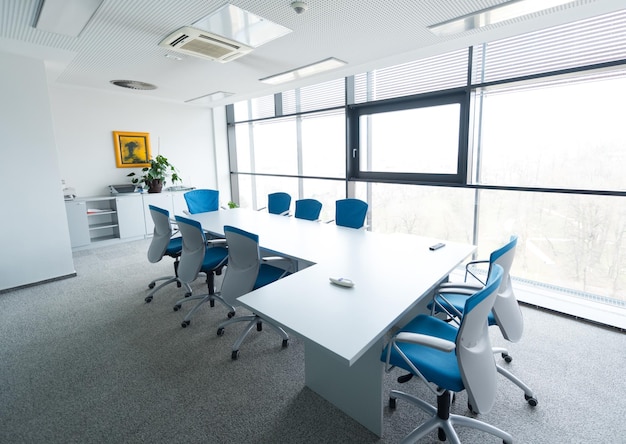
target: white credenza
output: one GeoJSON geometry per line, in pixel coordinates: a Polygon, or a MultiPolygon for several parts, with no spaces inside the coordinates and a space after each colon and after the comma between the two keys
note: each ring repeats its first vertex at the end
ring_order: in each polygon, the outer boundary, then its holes
{"type": "Polygon", "coordinates": [[[187,209],[182,190],[181,192],[167,192],[151,194],[122,194],[115,196],[100,196],[80,198],[66,202],[66,210],[72,248],[84,248],[102,242],[136,239],[152,235],[154,226],[148,207],[150,204],[169,210],[171,215],[181,214],[187,209]]]}

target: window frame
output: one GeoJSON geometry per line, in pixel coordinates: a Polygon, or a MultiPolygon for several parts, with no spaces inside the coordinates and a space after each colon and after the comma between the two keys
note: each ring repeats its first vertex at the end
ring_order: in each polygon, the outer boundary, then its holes
{"type": "Polygon", "coordinates": [[[347,180],[421,184],[426,185],[465,185],[468,181],[468,148],[470,121],[470,94],[468,88],[456,88],[443,91],[363,103],[348,105],[346,111],[347,180]],[[459,127],[457,154],[457,170],[455,174],[443,173],[417,173],[364,171],[360,169],[360,116],[415,109],[426,108],[451,104],[460,104],[459,127]]]}

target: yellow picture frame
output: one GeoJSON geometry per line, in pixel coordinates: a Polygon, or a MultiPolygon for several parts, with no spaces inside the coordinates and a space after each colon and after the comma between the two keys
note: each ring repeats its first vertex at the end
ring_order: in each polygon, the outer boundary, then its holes
{"type": "Polygon", "coordinates": [[[150,166],[149,162],[151,158],[150,141],[149,133],[137,132],[131,132],[113,131],[113,136],[117,168],[141,168],[150,166]]]}

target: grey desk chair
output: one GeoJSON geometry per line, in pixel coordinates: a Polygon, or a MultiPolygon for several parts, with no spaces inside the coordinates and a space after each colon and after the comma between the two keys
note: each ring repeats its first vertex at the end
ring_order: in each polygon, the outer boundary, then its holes
{"type": "Polygon", "coordinates": [[[178,287],[184,284],[186,291],[186,296],[191,296],[192,290],[188,283],[184,283],[179,279],[178,274],[179,259],[182,252],[182,237],[173,237],[175,233],[172,226],[168,211],[163,209],[149,204],[149,209],[154,225],[153,236],[147,254],[148,259],[150,263],[158,263],[164,256],[168,256],[174,259],[174,276],[164,276],[151,281],[148,286],[151,290],[145,298],[145,302],[151,302],[155,293],[171,283],[176,283],[178,287]],[[157,286],[156,282],[164,281],[157,286]]]}
{"type": "MultiPolygon", "coordinates": [[[[259,239],[258,235],[230,226],[225,226],[224,230],[228,247],[228,264],[219,294],[227,304],[239,305],[237,298],[252,291],[271,283],[289,274],[288,269],[274,265],[283,264],[291,265],[290,261],[279,258],[273,261],[269,258],[262,259],[259,250],[259,239]]],[[[282,338],[282,347],[288,347],[289,335],[280,327],[256,314],[246,316],[233,317],[219,325],[217,332],[217,336],[223,336],[228,325],[239,322],[248,322],[247,326],[232,346],[231,357],[235,361],[239,356],[239,348],[250,331],[256,326],[257,331],[261,331],[264,322],[276,331],[282,338]]]]}
{"type": "MultiPolygon", "coordinates": [[[[473,293],[485,285],[476,271],[476,267],[488,263],[487,280],[493,271],[496,264],[503,268],[503,276],[492,311],[489,315],[488,322],[490,326],[497,326],[505,339],[511,342],[517,342],[522,338],[523,330],[523,317],[513,290],[510,276],[510,272],[515,255],[518,236],[511,236],[510,240],[503,246],[491,253],[489,260],[478,260],[469,262],[466,266],[465,282],[459,283],[450,282],[442,284],[436,291],[433,301],[429,306],[433,314],[443,312],[451,319],[459,320],[463,315],[465,303],[473,293]],[[468,276],[472,276],[477,284],[468,282],[468,276]]],[[[538,401],[531,388],[509,371],[498,364],[497,371],[523,390],[526,401],[533,407],[537,405],[538,401]]],[[[510,363],[512,358],[506,348],[494,347],[493,352],[501,355],[505,362],[510,363]]]]}
{"type": "Polygon", "coordinates": [[[454,393],[466,390],[470,410],[477,413],[488,413],[494,406],[496,394],[496,368],[488,331],[487,318],[493,306],[502,277],[502,267],[495,265],[486,286],[467,298],[459,328],[433,316],[419,315],[392,337],[381,357],[388,372],[394,367],[402,368],[421,378],[437,398],[437,408],[408,393],[392,390],[390,394],[389,407],[394,410],[398,399],[406,400],[432,416],[411,432],[402,442],[412,444],[437,429],[440,441],[448,440],[453,443],[461,443],[453,426],[457,425],[476,429],[500,438],[505,443],[513,443],[511,434],[474,418],[450,413],[450,406],[454,393]]]}
{"type": "Polygon", "coordinates": [[[222,246],[214,246],[208,243],[200,223],[184,217],[176,216],[176,220],[183,239],[182,253],[178,270],[180,279],[184,282],[189,283],[193,282],[200,272],[206,273],[207,293],[184,298],[176,302],[174,306],[174,311],[179,311],[184,303],[197,299],[198,303],[187,313],[180,325],[184,328],[190,324],[192,315],[207,301],[213,307],[215,299],[225,304],[229,309],[229,316],[234,316],[236,310],[232,305],[225,303],[223,299],[215,293],[214,275],[221,272],[222,268],[227,264],[228,250],[222,246]]]}

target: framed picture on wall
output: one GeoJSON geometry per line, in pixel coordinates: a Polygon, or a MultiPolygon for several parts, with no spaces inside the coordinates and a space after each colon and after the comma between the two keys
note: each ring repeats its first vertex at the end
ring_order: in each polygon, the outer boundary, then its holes
{"type": "Polygon", "coordinates": [[[125,168],[150,167],[149,161],[151,156],[149,133],[135,132],[129,132],[113,131],[113,135],[116,159],[116,166],[119,168],[125,168]]]}

